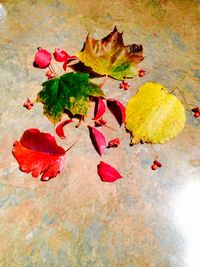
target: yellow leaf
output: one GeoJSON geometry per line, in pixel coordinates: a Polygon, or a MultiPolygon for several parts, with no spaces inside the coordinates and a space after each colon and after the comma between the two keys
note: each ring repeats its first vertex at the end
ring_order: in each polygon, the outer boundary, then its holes
{"type": "Polygon", "coordinates": [[[169,93],[161,84],[149,82],[140,87],[136,95],[133,96],[128,103],[126,109],[126,127],[130,132],[132,136],[131,144],[136,144],[140,142],[153,143],[164,143],[169,140],[177,136],[177,135],[184,127],[186,118],[185,117],[185,110],[183,105],[179,99],[175,96],[169,93]]]}
{"type": "Polygon", "coordinates": [[[108,75],[116,79],[121,80],[128,77],[131,78],[137,74],[137,64],[143,60],[143,49],[142,45],[133,44],[124,46],[122,35],[122,33],[119,33],[116,26],[113,31],[107,36],[101,40],[90,39],[88,35],[83,48],[80,52],[77,53],[78,58],[87,66],[91,67],[93,70],[95,72],[102,75],[108,75]]]}

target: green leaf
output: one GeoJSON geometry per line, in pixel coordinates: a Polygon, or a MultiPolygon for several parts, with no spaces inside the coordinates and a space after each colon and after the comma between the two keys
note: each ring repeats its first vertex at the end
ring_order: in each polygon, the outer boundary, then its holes
{"type": "Polygon", "coordinates": [[[179,99],[175,96],[169,93],[161,84],[149,82],[140,87],[136,95],[133,96],[128,103],[126,109],[126,127],[130,132],[132,136],[132,144],[136,144],[140,142],[155,143],[164,143],[169,140],[175,137],[184,127],[186,118],[185,117],[185,110],[183,105],[179,99]]]}
{"type": "Polygon", "coordinates": [[[143,60],[143,49],[142,45],[133,44],[124,46],[122,35],[122,33],[119,33],[116,26],[113,31],[107,36],[101,40],[90,39],[88,35],[83,48],[77,55],[80,60],[87,66],[91,67],[96,73],[103,75],[108,75],[118,80],[122,80],[129,77],[130,78],[134,77],[137,73],[137,64],[143,60]]]}
{"type": "Polygon", "coordinates": [[[89,106],[89,96],[94,96],[103,97],[104,94],[100,87],[89,80],[89,74],[83,73],[68,73],[56,78],[52,79],[43,83],[43,90],[38,93],[37,101],[44,103],[44,113],[54,124],[60,120],[65,109],[69,110],[73,115],[87,115],[87,111],[89,106]]]}

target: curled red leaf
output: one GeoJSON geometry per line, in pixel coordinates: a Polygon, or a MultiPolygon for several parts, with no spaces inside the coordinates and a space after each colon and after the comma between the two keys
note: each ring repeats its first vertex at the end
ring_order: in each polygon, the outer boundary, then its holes
{"type": "Polygon", "coordinates": [[[65,151],[62,147],[58,146],[54,137],[50,134],[41,132],[37,129],[27,129],[24,133],[20,140],[21,141],[15,141],[13,149],[13,154],[19,164],[21,170],[26,173],[32,172],[32,176],[36,178],[42,173],[41,180],[46,181],[57,176],[58,173],[63,169],[65,157],[65,151]]]}
{"type": "Polygon", "coordinates": [[[44,49],[40,48],[38,48],[38,50],[35,55],[35,59],[33,65],[36,67],[40,68],[44,69],[42,68],[47,68],[51,62],[52,58],[52,56],[50,52],[44,49]]]}
{"type": "Polygon", "coordinates": [[[74,60],[75,60],[79,59],[75,56],[69,56],[66,60],[63,65],[63,69],[66,71],[68,63],[74,60]]]}
{"type": "Polygon", "coordinates": [[[103,100],[101,99],[103,98],[98,97],[96,102],[95,109],[95,115],[93,119],[93,120],[97,120],[102,117],[106,110],[106,106],[103,100]]]}
{"type": "Polygon", "coordinates": [[[122,103],[117,100],[110,98],[108,99],[107,100],[107,105],[109,109],[115,117],[118,122],[120,126],[124,123],[125,119],[125,108],[122,103]]]}
{"type": "Polygon", "coordinates": [[[88,126],[90,133],[90,137],[93,144],[96,150],[99,154],[101,156],[103,154],[106,147],[106,140],[104,135],[99,131],[95,128],[90,126],[88,126]]]}
{"type": "Polygon", "coordinates": [[[56,48],[54,53],[53,53],[55,60],[59,62],[63,62],[67,61],[70,57],[68,53],[64,50],[60,48],[56,48]]]}
{"type": "Polygon", "coordinates": [[[66,136],[64,134],[63,127],[68,124],[72,122],[72,121],[73,120],[69,119],[67,120],[66,120],[61,123],[56,127],[56,131],[57,135],[61,138],[66,138],[66,136]]]}
{"type": "Polygon", "coordinates": [[[101,161],[99,165],[98,164],[97,169],[98,175],[99,175],[101,180],[104,182],[114,182],[119,179],[122,178],[122,175],[112,166],[102,161],[101,161]]]}

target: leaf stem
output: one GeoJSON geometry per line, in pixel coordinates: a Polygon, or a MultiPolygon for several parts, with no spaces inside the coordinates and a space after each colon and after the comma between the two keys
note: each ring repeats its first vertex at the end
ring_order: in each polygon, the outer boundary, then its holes
{"type": "Polygon", "coordinates": [[[67,151],[66,149],[65,152],[69,151],[79,140],[81,135],[79,135],[76,141],[68,148],[67,147],[67,151]]]}

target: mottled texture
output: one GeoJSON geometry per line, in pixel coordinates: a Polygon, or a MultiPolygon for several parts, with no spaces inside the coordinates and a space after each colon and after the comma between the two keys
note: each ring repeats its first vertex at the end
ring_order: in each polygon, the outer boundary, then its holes
{"type": "MultiPolygon", "coordinates": [[[[55,134],[54,127],[42,113],[42,104],[35,104],[31,111],[24,109],[23,104],[27,97],[34,99],[41,88],[40,84],[44,81],[45,71],[33,68],[32,63],[37,46],[43,47],[53,52],[55,47],[64,48],[71,56],[81,49],[88,31],[96,40],[104,37],[117,25],[119,31],[124,31],[124,44],[139,43],[143,44],[145,60],[139,65],[148,72],[143,79],[138,77],[131,81],[131,89],[125,92],[119,89],[119,81],[107,79],[103,89],[109,97],[115,97],[125,105],[128,100],[144,82],[151,81],[158,82],[169,88],[173,88],[186,72],[190,73],[180,86],[189,103],[196,105],[200,104],[199,84],[200,74],[199,58],[200,48],[199,36],[200,10],[199,1],[139,0],[92,1],[58,0],[30,1],[7,0],[2,2],[8,13],[7,21],[0,21],[0,66],[1,84],[0,127],[1,131],[0,140],[0,208],[0,267],[22,267],[26,266],[87,267],[183,267],[192,266],[185,261],[187,242],[174,217],[173,201],[185,185],[193,181],[199,181],[200,151],[200,137],[199,120],[194,119],[191,113],[187,112],[186,127],[178,137],[165,145],[140,145],[129,147],[129,134],[124,136],[122,144],[114,150],[106,150],[102,160],[116,167],[124,177],[113,184],[101,182],[97,174],[97,166],[101,160],[90,142],[87,128],[83,126],[75,130],[72,124],[66,126],[68,140],[61,140],[56,137],[59,144],[66,148],[81,134],[80,140],[74,148],[68,152],[63,173],[46,184],[19,171],[18,165],[11,152],[13,142],[19,139],[24,131],[29,128],[38,128],[42,131],[55,134]],[[163,167],[155,172],[151,171],[150,167],[156,154],[163,167]]],[[[118,135],[107,128],[102,130],[110,140],[118,135]]],[[[105,116],[114,127],[119,127],[112,115],[105,116]]],[[[178,91],[174,92],[182,99],[178,91]]]]}

